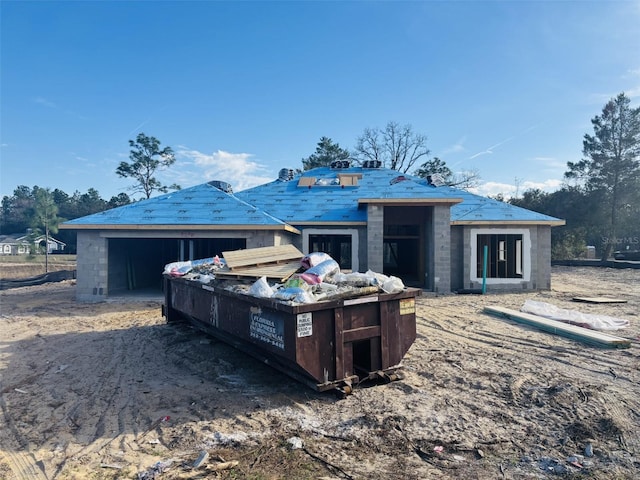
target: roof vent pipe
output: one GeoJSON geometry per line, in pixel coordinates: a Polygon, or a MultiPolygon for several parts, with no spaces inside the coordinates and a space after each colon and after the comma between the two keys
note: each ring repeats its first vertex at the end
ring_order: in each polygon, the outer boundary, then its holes
{"type": "Polygon", "coordinates": [[[294,176],[294,172],[293,169],[283,168],[279,171],[278,179],[282,181],[288,181],[292,180],[294,176]]]}
{"type": "Polygon", "coordinates": [[[382,164],[383,163],[379,160],[364,160],[362,164],[363,168],[372,168],[370,169],[380,168],[382,164]]]}
{"type": "Polygon", "coordinates": [[[208,183],[208,184],[224,192],[229,193],[233,193],[232,186],[228,183],[223,181],[217,180],[213,180],[209,182],[208,183]]]}
{"type": "Polygon", "coordinates": [[[350,167],[350,161],[348,160],[336,160],[331,162],[330,167],[330,168],[335,169],[345,169],[350,167]]]}
{"type": "Polygon", "coordinates": [[[444,179],[441,174],[433,173],[435,174],[427,175],[427,181],[429,185],[435,186],[437,187],[446,185],[446,183],[444,179]]]}

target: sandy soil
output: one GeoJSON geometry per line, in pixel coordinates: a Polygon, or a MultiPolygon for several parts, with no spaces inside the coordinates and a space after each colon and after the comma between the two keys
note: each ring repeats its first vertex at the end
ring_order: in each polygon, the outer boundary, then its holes
{"type": "Polygon", "coordinates": [[[640,478],[640,270],[554,267],[551,292],[420,297],[418,301],[418,339],[404,360],[405,380],[358,390],[345,399],[315,392],[243,354],[184,325],[167,325],[161,316],[161,300],[75,304],[73,281],[0,291],[0,479],[246,478],[251,479],[384,479],[475,478],[479,479],[564,478],[627,479],[640,478]],[[631,349],[608,350],[589,346],[481,313],[486,304],[518,308],[530,297],[563,307],[629,319],[631,326],[617,333],[633,341],[631,349]],[[575,296],[614,296],[629,301],[623,304],[593,305],[570,301],[575,296]],[[199,469],[191,467],[202,452],[209,454],[199,469]],[[297,436],[304,448],[294,449],[289,441],[297,436]]]}

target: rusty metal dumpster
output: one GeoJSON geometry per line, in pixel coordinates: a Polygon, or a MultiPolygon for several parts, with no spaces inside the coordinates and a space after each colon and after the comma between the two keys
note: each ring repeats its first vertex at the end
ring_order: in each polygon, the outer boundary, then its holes
{"type": "Polygon", "coordinates": [[[165,303],[163,311],[168,323],[184,318],[198,328],[278,369],[318,391],[337,389],[349,394],[353,385],[366,379],[394,380],[402,359],[416,339],[415,298],[420,293],[419,289],[409,288],[397,294],[379,293],[346,299],[293,305],[273,299],[258,298],[226,290],[220,287],[190,281],[165,275],[164,280],[165,303]]]}

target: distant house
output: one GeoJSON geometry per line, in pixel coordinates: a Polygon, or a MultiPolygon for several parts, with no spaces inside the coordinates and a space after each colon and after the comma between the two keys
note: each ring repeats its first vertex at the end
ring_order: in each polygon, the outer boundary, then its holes
{"type": "Polygon", "coordinates": [[[30,243],[24,234],[13,234],[9,235],[0,235],[0,255],[22,255],[30,253],[30,243]]]}
{"type": "Polygon", "coordinates": [[[210,182],[67,222],[60,228],[77,230],[77,298],[82,301],[95,301],[128,289],[160,288],[163,265],[175,261],[209,257],[230,250],[287,244],[293,244],[303,252],[322,251],[330,254],[344,270],[362,271],[371,270],[401,277],[405,283],[431,291],[445,292],[481,287],[485,246],[487,251],[486,283],[489,290],[525,290],[550,288],[551,227],[564,224],[562,220],[450,187],[433,185],[427,180],[366,163],[364,167],[353,167],[338,161],[333,167],[321,167],[298,174],[284,168],[277,180],[234,194],[225,182],[210,182]]]}
{"type": "MultiPolygon", "coordinates": [[[[13,234],[9,235],[0,235],[0,255],[25,255],[31,253],[31,242],[27,235],[23,234],[13,234]]],[[[48,253],[61,253],[66,246],[66,244],[50,236],[49,235],[48,249],[48,253]]],[[[47,242],[45,235],[41,235],[33,239],[33,243],[41,248],[42,252],[47,242]]]]}

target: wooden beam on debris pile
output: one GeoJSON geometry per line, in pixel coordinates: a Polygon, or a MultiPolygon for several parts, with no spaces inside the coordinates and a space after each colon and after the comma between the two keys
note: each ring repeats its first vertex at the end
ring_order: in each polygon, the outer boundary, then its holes
{"type": "Polygon", "coordinates": [[[483,312],[499,317],[505,318],[537,328],[547,332],[552,333],[599,347],[610,348],[630,348],[632,342],[627,339],[573,325],[566,323],[502,307],[486,306],[483,312]]]}
{"type": "Polygon", "coordinates": [[[248,267],[255,267],[283,263],[288,264],[294,261],[300,261],[304,255],[292,244],[278,246],[264,247],[223,252],[223,256],[228,267],[232,270],[248,267]]]}
{"type": "Polygon", "coordinates": [[[293,262],[241,268],[236,268],[229,270],[219,270],[215,272],[216,278],[235,279],[257,279],[264,276],[268,279],[276,280],[280,282],[284,282],[296,272],[300,267],[300,261],[293,261],[293,262]]]}

